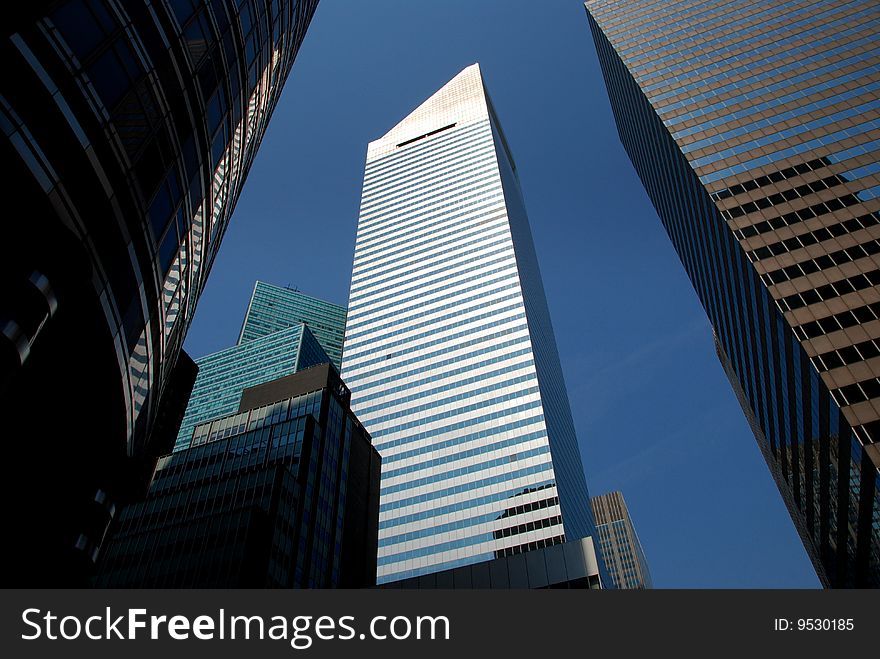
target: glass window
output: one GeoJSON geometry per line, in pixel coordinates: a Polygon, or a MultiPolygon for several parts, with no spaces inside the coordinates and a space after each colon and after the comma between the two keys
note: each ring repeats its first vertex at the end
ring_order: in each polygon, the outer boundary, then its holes
{"type": "Polygon", "coordinates": [[[58,8],[51,16],[52,21],[79,60],[85,60],[109,33],[116,27],[112,18],[100,0],[73,0],[58,8]]]}

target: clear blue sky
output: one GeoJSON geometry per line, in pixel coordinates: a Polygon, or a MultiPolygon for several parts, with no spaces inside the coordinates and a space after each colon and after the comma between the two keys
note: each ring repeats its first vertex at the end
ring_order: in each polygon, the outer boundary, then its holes
{"type": "Polygon", "coordinates": [[[582,4],[576,0],[417,0],[322,0],[252,169],[187,339],[186,348],[195,358],[235,343],[254,281],[296,285],[301,291],[344,305],[347,301],[366,144],[384,133],[464,67],[478,61],[515,158],[531,222],[591,494],[623,491],[658,587],[819,587],[818,581],[713,349],[710,327],[694,291],[618,139],[582,4]]]}

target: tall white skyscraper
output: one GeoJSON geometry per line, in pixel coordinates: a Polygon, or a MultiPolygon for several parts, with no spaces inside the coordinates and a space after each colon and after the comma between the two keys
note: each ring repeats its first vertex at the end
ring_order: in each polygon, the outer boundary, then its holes
{"type": "Polygon", "coordinates": [[[514,162],[484,86],[478,64],[467,67],[390,131],[368,146],[344,346],[343,377],[352,391],[352,407],[367,428],[383,458],[378,579],[380,583],[430,573],[594,535],[594,525],[578,446],[540,275],[514,162]]]}

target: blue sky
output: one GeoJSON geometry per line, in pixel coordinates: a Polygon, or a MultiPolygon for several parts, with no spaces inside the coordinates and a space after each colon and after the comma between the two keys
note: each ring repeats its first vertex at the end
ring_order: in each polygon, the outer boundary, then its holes
{"type": "Polygon", "coordinates": [[[618,139],[582,4],[576,0],[445,0],[322,0],[245,186],[186,341],[186,348],[195,358],[235,343],[255,279],[298,286],[301,291],[344,305],[347,301],[366,144],[382,135],[464,67],[478,60],[516,162],[532,227],[591,494],[621,489],[630,509],[657,587],[819,587],[817,578],[714,352],[710,327],[692,287],[618,139]]]}

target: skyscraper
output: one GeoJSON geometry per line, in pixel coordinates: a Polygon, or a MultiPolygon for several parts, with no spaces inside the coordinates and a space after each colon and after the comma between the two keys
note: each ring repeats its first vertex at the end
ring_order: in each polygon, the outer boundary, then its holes
{"type": "Polygon", "coordinates": [[[607,569],[617,589],[644,589],[653,587],[651,576],[642,546],[634,527],[622,494],[618,492],[612,492],[593,497],[591,503],[597,529],[599,546],[607,569]]]}
{"type": "Polygon", "coordinates": [[[245,389],[291,374],[303,369],[329,362],[336,365],[340,359],[346,312],[345,308],[292,290],[258,281],[255,285],[238,342],[235,346],[196,359],[199,371],[173,449],[180,450],[189,447],[194,427],[206,422],[235,412],[245,389]],[[331,350],[336,359],[328,355],[331,350]]]}
{"type": "Polygon", "coordinates": [[[313,336],[317,339],[334,365],[340,368],[346,315],[346,308],[305,294],[296,290],[257,281],[255,285],[238,341],[239,345],[292,325],[302,323],[307,324],[313,336]]]}
{"type": "Polygon", "coordinates": [[[176,439],[174,451],[189,448],[194,428],[199,425],[235,412],[238,408],[243,392],[246,388],[274,380],[302,369],[329,362],[329,358],[305,324],[297,324],[256,339],[207,355],[196,360],[198,372],[176,439]]]}
{"type": "Polygon", "coordinates": [[[880,42],[876,3],[858,0],[829,2],[805,1],[775,3],[659,1],[633,4],[591,0],[585,6],[621,139],[677,251],[714,328],[717,351],[822,583],[828,586],[880,586],[880,364],[880,177],[880,100],[880,42]]]}
{"type": "Polygon", "coordinates": [[[8,219],[0,230],[0,407],[9,435],[29,438],[15,443],[10,460],[24,470],[21,480],[41,484],[31,490],[31,505],[22,510],[13,491],[4,493],[21,567],[11,577],[57,586],[69,572],[71,555],[97,556],[102,532],[83,531],[81,508],[97,500],[113,511],[149,461],[169,448],[150,439],[189,324],[243,184],[317,4],[317,0],[247,1],[40,0],[5,4],[2,10],[0,91],[2,192],[8,219]],[[35,508],[53,512],[58,523],[32,519],[35,508]]]}
{"type": "Polygon", "coordinates": [[[349,409],[349,393],[333,365],[327,363],[245,390],[235,413],[198,426],[187,449],[161,458],[147,497],[124,510],[95,583],[102,587],[255,587],[296,588],[367,587],[375,585],[380,469],[381,460],[368,435],[349,409]]]}
{"type": "Polygon", "coordinates": [[[497,558],[593,535],[594,528],[580,455],[540,275],[513,159],[483,83],[478,64],[466,68],[382,137],[368,146],[345,336],[343,377],[352,390],[352,405],[383,457],[378,582],[394,581],[497,558]]]}

